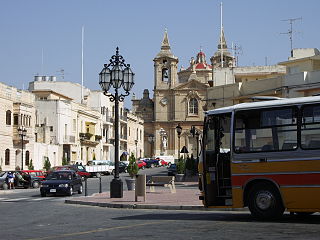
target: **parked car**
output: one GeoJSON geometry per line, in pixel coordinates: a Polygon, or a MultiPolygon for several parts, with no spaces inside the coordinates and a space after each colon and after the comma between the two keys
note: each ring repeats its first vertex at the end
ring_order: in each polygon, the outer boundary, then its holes
{"type": "Polygon", "coordinates": [[[84,180],[86,178],[90,177],[91,174],[88,172],[86,170],[82,165],[74,164],[75,165],[71,165],[57,166],[53,167],[53,170],[72,170],[76,172],[77,174],[81,176],[82,180],[84,180]]]}
{"type": "Polygon", "coordinates": [[[23,170],[19,171],[6,171],[0,172],[0,188],[5,190],[8,189],[8,185],[7,178],[9,172],[13,172],[15,176],[14,181],[14,187],[17,188],[27,188],[31,187],[38,188],[45,177],[43,172],[39,170],[23,170]]]}
{"type": "Polygon", "coordinates": [[[137,162],[137,166],[138,164],[139,169],[144,169],[146,167],[146,163],[142,160],[138,160],[137,162]]]}
{"type": "MultiPolygon", "coordinates": [[[[28,185],[31,187],[36,188],[40,187],[41,182],[45,179],[45,174],[43,171],[39,170],[23,170],[19,171],[16,171],[23,176],[23,178],[29,182],[28,185]]],[[[28,184],[25,182],[23,182],[24,186],[25,186],[28,184]]],[[[19,181],[17,178],[15,180],[19,181]]]]}
{"type": "Polygon", "coordinates": [[[168,163],[168,165],[174,164],[175,162],[174,156],[170,155],[164,155],[160,156],[157,156],[154,158],[163,160],[168,163]]]}
{"type": "Polygon", "coordinates": [[[127,171],[127,164],[121,161],[119,163],[119,173],[123,173],[122,172],[126,173],[127,171]]]}
{"type": "Polygon", "coordinates": [[[111,174],[114,174],[115,168],[114,163],[108,160],[91,160],[93,161],[88,161],[88,163],[85,167],[84,165],[86,171],[90,173],[92,177],[93,176],[100,177],[102,173],[103,174],[107,175],[111,174]]]}
{"type": "Polygon", "coordinates": [[[159,165],[162,166],[168,166],[169,164],[170,163],[162,159],[158,158],[156,159],[159,161],[159,165]]]}
{"type": "Polygon", "coordinates": [[[146,163],[146,167],[148,168],[152,168],[160,166],[159,165],[159,160],[152,158],[143,158],[145,159],[140,159],[142,160],[146,163]]]}
{"type": "Polygon", "coordinates": [[[82,177],[76,173],[78,172],[71,170],[59,170],[57,171],[53,171],[48,174],[46,178],[42,183],[40,189],[40,193],[42,197],[44,197],[48,194],[61,194],[65,195],[72,196],[74,192],[78,192],[80,194],[82,193],[83,189],[81,178],[82,177]]]}
{"type": "Polygon", "coordinates": [[[168,168],[168,176],[175,176],[177,173],[177,165],[175,164],[171,164],[168,168]]]}
{"type": "Polygon", "coordinates": [[[0,172],[0,188],[4,190],[7,190],[8,189],[8,185],[7,181],[6,177],[7,179],[7,173],[9,172],[0,172]]]}

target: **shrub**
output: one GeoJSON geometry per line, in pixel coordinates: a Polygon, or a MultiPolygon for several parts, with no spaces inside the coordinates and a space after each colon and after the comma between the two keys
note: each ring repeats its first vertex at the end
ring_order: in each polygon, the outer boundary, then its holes
{"type": "Polygon", "coordinates": [[[184,174],[185,172],[185,163],[183,159],[181,157],[178,161],[177,166],[177,173],[180,174],[184,174]]]}
{"type": "Polygon", "coordinates": [[[29,163],[28,168],[30,170],[34,170],[34,168],[32,160],[32,158],[29,163]]]}
{"type": "Polygon", "coordinates": [[[51,167],[51,164],[48,157],[45,157],[44,165],[43,168],[47,171],[49,171],[51,167]]]}
{"type": "Polygon", "coordinates": [[[62,165],[68,165],[68,162],[66,157],[63,157],[62,160],[62,165]]]}
{"type": "Polygon", "coordinates": [[[139,168],[136,162],[136,160],[133,153],[132,153],[130,157],[129,158],[129,164],[127,168],[127,170],[131,178],[132,178],[136,175],[138,174],[139,170],[139,168]]]}

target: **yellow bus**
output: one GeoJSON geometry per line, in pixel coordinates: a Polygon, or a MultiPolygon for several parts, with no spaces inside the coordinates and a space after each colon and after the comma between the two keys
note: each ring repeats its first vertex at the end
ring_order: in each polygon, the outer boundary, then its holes
{"type": "Polygon", "coordinates": [[[252,215],[257,218],[276,218],[282,216],[285,210],[293,214],[305,215],[320,211],[320,96],[306,97],[247,103],[207,111],[205,115],[203,135],[202,151],[199,164],[199,186],[204,206],[210,208],[240,208],[248,206],[252,215]]]}

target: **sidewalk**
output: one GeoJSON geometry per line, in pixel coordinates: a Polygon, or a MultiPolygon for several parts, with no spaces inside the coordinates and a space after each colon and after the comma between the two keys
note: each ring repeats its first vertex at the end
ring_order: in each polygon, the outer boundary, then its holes
{"type": "MultiPolygon", "coordinates": [[[[169,189],[161,187],[156,187],[156,192],[150,192],[147,186],[146,201],[144,202],[142,197],[138,197],[138,202],[135,202],[135,191],[123,191],[123,198],[110,198],[109,192],[98,193],[91,196],[74,198],[65,200],[65,203],[105,207],[112,208],[144,209],[153,209],[176,210],[209,210],[204,208],[202,203],[199,199],[200,192],[197,188],[193,187],[195,183],[193,182],[186,182],[178,184],[182,187],[176,188],[176,193],[171,193],[169,189]],[[187,189],[183,189],[184,186],[187,189]]],[[[235,209],[224,208],[226,209],[210,209],[212,210],[229,211],[235,209]]]]}

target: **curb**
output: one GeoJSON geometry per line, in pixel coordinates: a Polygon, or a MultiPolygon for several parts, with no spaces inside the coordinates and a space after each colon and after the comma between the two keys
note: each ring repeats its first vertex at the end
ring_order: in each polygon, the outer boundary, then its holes
{"type": "Polygon", "coordinates": [[[127,204],[111,203],[91,202],[76,200],[65,200],[66,205],[67,204],[74,204],[90,206],[94,206],[110,208],[114,208],[135,209],[149,209],[170,210],[186,210],[207,211],[247,211],[243,208],[238,208],[234,209],[230,208],[206,208],[202,206],[192,205],[182,205],[178,206],[166,205],[159,205],[153,204],[155,205],[139,204],[127,204]]]}

